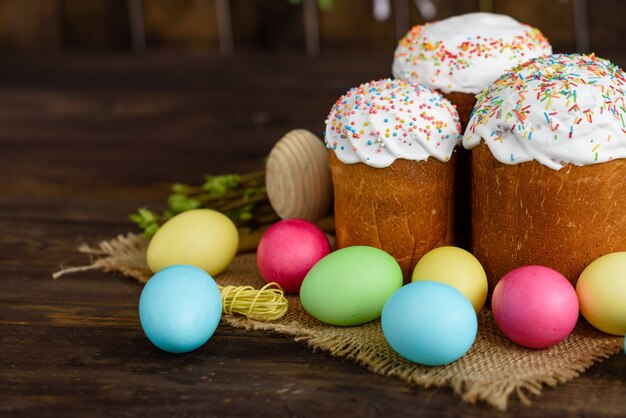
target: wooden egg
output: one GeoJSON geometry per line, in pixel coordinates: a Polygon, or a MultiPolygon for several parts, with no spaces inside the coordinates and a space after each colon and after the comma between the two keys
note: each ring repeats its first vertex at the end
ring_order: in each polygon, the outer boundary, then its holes
{"type": "Polygon", "coordinates": [[[332,201],[332,183],[328,160],[328,152],[323,142],[316,136],[307,130],[297,129],[289,132],[275,144],[268,157],[266,168],[266,184],[268,197],[273,208],[282,219],[293,218],[298,218],[315,221],[325,215],[332,201]]]}

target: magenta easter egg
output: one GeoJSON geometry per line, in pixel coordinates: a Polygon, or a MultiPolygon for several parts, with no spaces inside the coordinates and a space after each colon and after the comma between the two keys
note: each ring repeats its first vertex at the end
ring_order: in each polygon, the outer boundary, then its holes
{"type": "Polygon", "coordinates": [[[494,318],[501,331],[512,341],[522,346],[530,348],[545,348],[556,344],[565,339],[573,330],[577,322],[579,311],[578,299],[574,288],[566,278],[555,270],[541,266],[524,266],[507,273],[498,283],[494,290],[492,298],[492,309],[494,318]]]}
{"type": "Polygon", "coordinates": [[[305,276],[316,263],[331,252],[330,244],[324,232],[314,223],[301,219],[285,219],[271,226],[264,234],[259,243],[257,251],[257,264],[262,277],[268,282],[277,282],[287,293],[298,293],[305,276]]]}

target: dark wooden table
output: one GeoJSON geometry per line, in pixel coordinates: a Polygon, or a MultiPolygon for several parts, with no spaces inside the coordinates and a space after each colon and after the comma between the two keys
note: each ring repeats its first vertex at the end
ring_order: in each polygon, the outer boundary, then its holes
{"type": "MultiPolygon", "coordinates": [[[[205,347],[186,355],[169,355],[153,347],[143,335],[136,314],[141,286],[131,279],[95,271],[52,280],[50,274],[62,265],[81,265],[89,260],[75,250],[81,242],[94,243],[134,229],[126,216],[140,206],[161,209],[170,184],[176,181],[198,183],[205,173],[244,172],[261,168],[261,159],[284,133],[298,127],[322,133],[324,119],[335,99],[354,84],[389,75],[391,56],[366,54],[328,54],[313,62],[297,54],[240,53],[229,59],[213,55],[83,56],[3,57],[0,66],[0,338],[0,415],[10,417],[63,416],[340,416],[429,416],[440,417],[505,415],[485,405],[467,406],[448,389],[424,389],[408,386],[396,379],[375,375],[354,364],[310,349],[285,337],[236,329],[222,324],[205,347]]],[[[513,400],[507,414],[522,417],[570,416],[601,417],[626,417],[626,357],[621,353],[595,366],[568,384],[548,389],[528,407],[513,400]]]]}

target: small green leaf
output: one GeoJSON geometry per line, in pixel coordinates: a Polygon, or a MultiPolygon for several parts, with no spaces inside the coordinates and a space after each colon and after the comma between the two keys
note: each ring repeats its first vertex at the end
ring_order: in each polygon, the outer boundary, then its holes
{"type": "Polygon", "coordinates": [[[251,188],[245,189],[242,198],[244,201],[248,201],[254,198],[268,194],[265,187],[253,187],[251,188]]]}
{"type": "Polygon", "coordinates": [[[152,238],[159,228],[159,225],[157,224],[152,224],[144,230],[143,234],[144,238],[148,239],[152,238]]]}
{"type": "Polygon", "coordinates": [[[130,220],[134,222],[143,230],[143,234],[146,238],[150,238],[159,228],[159,215],[152,212],[145,208],[139,208],[136,213],[129,215],[130,220]]]}
{"type": "Polygon", "coordinates": [[[171,211],[176,214],[184,212],[190,210],[200,208],[201,204],[197,199],[191,198],[181,194],[171,194],[168,199],[168,205],[171,211]]]}
{"type": "Polygon", "coordinates": [[[321,10],[325,12],[329,11],[333,6],[333,0],[318,0],[318,5],[321,10]]]}
{"type": "Polygon", "coordinates": [[[235,222],[240,221],[245,221],[251,219],[251,213],[254,209],[254,204],[247,204],[229,212],[226,214],[229,218],[235,222]]]}
{"type": "Polygon", "coordinates": [[[253,219],[253,217],[252,213],[248,212],[244,212],[239,215],[239,219],[242,221],[249,221],[253,219]]]}
{"type": "Polygon", "coordinates": [[[213,196],[217,197],[225,195],[229,190],[236,187],[240,184],[241,178],[239,175],[233,174],[225,174],[227,175],[213,176],[209,176],[211,175],[205,177],[205,182],[202,186],[204,190],[208,192],[213,196]]]}
{"type": "Polygon", "coordinates": [[[173,193],[180,194],[188,194],[189,192],[189,186],[181,183],[174,183],[176,184],[172,184],[171,189],[173,193]]]}

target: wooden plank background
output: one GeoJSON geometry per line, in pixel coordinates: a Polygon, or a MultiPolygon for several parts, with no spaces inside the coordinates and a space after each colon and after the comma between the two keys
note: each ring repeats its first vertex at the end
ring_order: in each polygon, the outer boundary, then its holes
{"type": "Polygon", "coordinates": [[[161,211],[172,182],[198,183],[204,175],[257,170],[275,142],[290,129],[303,128],[322,134],[325,118],[335,99],[359,81],[388,75],[392,57],[386,53],[327,53],[312,61],[301,55],[252,51],[225,57],[215,54],[146,54],[140,59],[129,54],[28,55],[9,60],[0,55],[0,263],[0,418],[82,417],[307,417],[560,418],[565,417],[624,418],[626,393],[626,357],[621,351],[569,383],[546,389],[529,407],[513,399],[507,412],[497,411],[485,404],[467,405],[450,388],[426,389],[410,386],[397,379],[374,374],[352,362],[311,350],[287,337],[220,325],[207,345],[187,355],[170,355],[155,348],[142,333],[136,310],[142,285],[121,275],[92,271],[52,280],[50,275],[62,266],[76,266],[89,262],[89,257],[75,250],[82,241],[92,244],[136,228],[126,216],[142,206],[161,211]]]}
{"type": "MultiPolygon", "coordinates": [[[[0,0],[0,49],[36,51],[61,50],[115,50],[130,51],[132,47],[127,0],[0,0]]],[[[144,0],[143,4],[147,49],[186,49],[217,50],[219,43],[217,27],[216,0],[144,0]]],[[[292,5],[286,0],[230,0],[235,51],[244,49],[303,50],[305,42],[302,5],[292,5]]],[[[330,11],[318,11],[321,50],[338,49],[392,51],[396,44],[393,16],[382,22],[376,21],[372,14],[372,2],[368,0],[335,0],[330,11]]],[[[574,11],[573,0],[492,0],[493,11],[507,14],[541,29],[551,42],[556,52],[574,52],[574,11]]],[[[626,50],[622,41],[626,36],[626,26],[622,22],[626,9],[626,2],[619,0],[588,0],[590,49],[600,55],[622,53],[626,50]]],[[[479,0],[433,0],[438,10],[436,19],[478,10],[479,0]]],[[[412,1],[408,1],[411,25],[424,22],[412,1]]]]}

